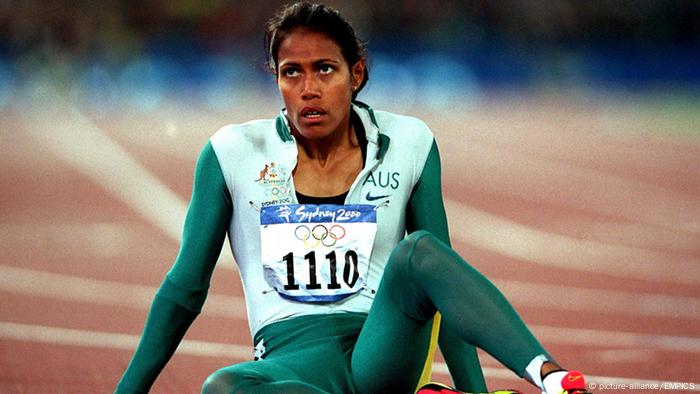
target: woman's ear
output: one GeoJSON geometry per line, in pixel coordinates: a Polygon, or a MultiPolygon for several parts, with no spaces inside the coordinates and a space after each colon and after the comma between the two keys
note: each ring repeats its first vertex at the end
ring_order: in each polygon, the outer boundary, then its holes
{"type": "Polygon", "coordinates": [[[364,60],[359,60],[351,67],[352,83],[352,87],[353,91],[357,91],[362,84],[365,73],[365,68],[366,66],[364,60]]]}

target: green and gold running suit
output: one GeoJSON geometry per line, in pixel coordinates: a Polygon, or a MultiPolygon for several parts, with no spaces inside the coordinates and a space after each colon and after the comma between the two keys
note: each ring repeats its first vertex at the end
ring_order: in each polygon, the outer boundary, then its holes
{"type": "Polygon", "coordinates": [[[274,120],[252,122],[220,129],[200,154],[195,173],[194,187],[179,256],[164,280],[154,300],[138,348],[118,387],[116,392],[147,392],[173,353],[204,302],[212,272],[227,230],[244,286],[250,327],[262,359],[224,368],[214,373],[205,383],[203,392],[283,393],[409,393],[416,388],[429,348],[433,317],[438,310],[444,315],[439,342],[458,389],[473,391],[486,391],[474,346],[481,347],[522,377],[529,360],[545,352],[498,290],[451,249],[441,192],[439,155],[432,134],[424,123],[414,118],[373,111],[362,103],[353,103],[353,123],[366,140],[365,166],[345,197],[344,204],[372,204],[377,206],[377,227],[364,288],[338,302],[310,303],[280,297],[272,288],[260,261],[260,208],[299,203],[290,175],[296,163],[296,145],[282,114],[274,120]]]}

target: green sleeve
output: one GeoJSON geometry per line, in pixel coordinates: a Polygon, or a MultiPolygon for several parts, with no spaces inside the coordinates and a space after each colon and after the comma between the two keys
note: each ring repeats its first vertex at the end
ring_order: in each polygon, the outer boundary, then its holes
{"type": "Polygon", "coordinates": [[[160,286],[151,305],[140,341],[130,363],[116,389],[115,393],[147,393],[157,377],[177,348],[185,333],[200,311],[204,303],[215,264],[220,253],[232,213],[231,197],[226,187],[219,163],[209,142],[200,154],[195,171],[192,196],[185,221],[181,246],[176,260],[160,286]]]}
{"type": "MultiPolygon", "coordinates": [[[[434,140],[421,175],[412,192],[407,209],[406,225],[408,233],[420,230],[426,230],[430,232],[445,244],[450,245],[449,232],[441,190],[441,171],[440,158],[437,145],[434,140]]],[[[438,342],[457,390],[472,392],[487,392],[485,382],[475,347],[459,338],[456,334],[442,323],[438,342]]]]}

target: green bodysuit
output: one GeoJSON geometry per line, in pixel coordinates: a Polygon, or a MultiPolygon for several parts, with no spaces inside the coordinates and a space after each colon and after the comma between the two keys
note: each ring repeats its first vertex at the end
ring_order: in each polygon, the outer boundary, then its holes
{"type": "MultiPolygon", "coordinates": [[[[411,392],[418,381],[429,346],[432,317],[440,309],[445,319],[440,334],[440,346],[459,389],[473,391],[486,391],[473,344],[486,350],[522,377],[527,362],[545,352],[497,289],[449,248],[449,239],[441,192],[439,153],[431,132],[417,119],[374,111],[361,103],[353,104],[354,129],[364,131],[366,165],[339,206],[376,205],[376,230],[362,285],[343,299],[333,302],[304,302],[283,297],[274,290],[272,274],[262,267],[261,260],[261,212],[270,207],[314,207],[300,203],[291,176],[297,149],[283,115],[274,120],[252,122],[220,129],[202,151],[196,167],[193,193],[186,220],[181,251],[155,297],[138,348],[116,392],[146,392],[173,353],[204,303],[212,272],[227,231],[245,289],[251,331],[262,359],[218,370],[205,384],[203,391],[270,392],[411,392]]],[[[289,286],[325,286],[330,289],[335,283],[308,283],[287,265],[289,286]]],[[[345,270],[353,266],[345,250],[345,270]]],[[[296,234],[298,238],[308,241],[312,235],[296,234]]],[[[313,273],[319,268],[307,257],[313,273]]],[[[323,233],[311,233],[323,243],[323,233]]],[[[352,273],[346,273],[345,281],[354,278],[352,273]]]]}

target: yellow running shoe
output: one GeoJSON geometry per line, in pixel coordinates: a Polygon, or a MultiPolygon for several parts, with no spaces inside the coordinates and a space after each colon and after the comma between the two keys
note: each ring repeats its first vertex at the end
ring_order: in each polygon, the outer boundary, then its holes
{"type": "Polygon", "coordinates": [[[436,382],[431,382],[421,387],[415,394],[523,394],[522,392],[514,390],[500,390],[487,393],[469,393],[457,390],[436,382]]]}

